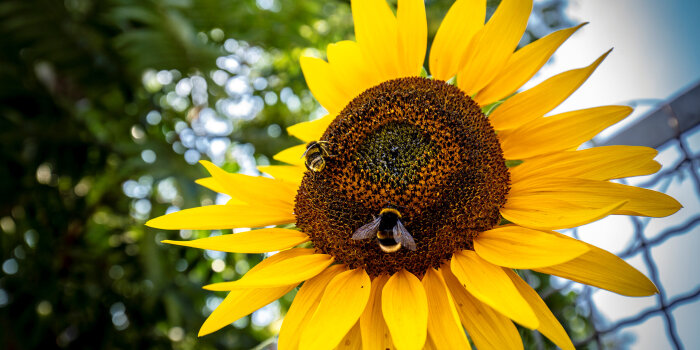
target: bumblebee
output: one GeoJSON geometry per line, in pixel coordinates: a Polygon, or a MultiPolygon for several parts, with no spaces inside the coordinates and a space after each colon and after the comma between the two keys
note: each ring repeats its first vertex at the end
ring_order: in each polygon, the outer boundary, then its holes
{"type": "Polygon", "coordinates": [[[401,214],[396,208],[388,207],[381,210],[379,216],[369,223],[364,225],[355,231],[352,237],[355,240],[361,240],[376,237],[379,246],[384,252],[391,253],[398,251],[403,246],[412,251],[416,251],[416,245],[413,238],[401,222],[401,214]]]}
{"type": "Polygon", "coordinates": [[[305,157],[305,165],[308,170],[315,172],[320,172],[325,168],[326,162],[324,157],[330,157],[327,147],[328,141],[312,141],[307,144],[306,149],[302,156],[305,157]]]}

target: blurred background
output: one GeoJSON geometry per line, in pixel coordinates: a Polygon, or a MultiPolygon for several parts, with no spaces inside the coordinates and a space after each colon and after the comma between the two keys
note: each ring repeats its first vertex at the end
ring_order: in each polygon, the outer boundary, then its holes
{"type": "MultiPolygon", "coordinates": [[[[263,257],[259,255],[231,254],[162,245],[161,239],[194,239],[232,231],[161,231],[144,227],[145,220],[179,209],[224,202],[228,199],[193,183],[208,174],[196,162],[207,158],[229,171],[257,175],[256,165],[276,164],[271,155],[300,142],[286,134],[286,126],[325,115],[306,87],[298,62],[300,55],[324,56],[327,43],[354,38],[349,1],[231,0],[3,0],[0,5],[0,349],[77,348],[275,349],[275,334],[296,291],[212,335],[197,339],[198,328],[225,295],[202,290],[201,285],[238,278],[263,257]]],[[[671,218],[648,220],[610,218],[568,233],[621,255],[652,278],[664,292],[658,296],[631,299],[541,275],[527,274],[528,282],[538,289],[580,348],[700,349],[696,327],[700,312],[700,265],[699,162],[700,78],[699,7],[694,1],[585,1],[537,0],[522,46],[553,31],[585,21],[592,22],[569,40],[534,82],[561,71],[584,66],[613,45],[616,50],[586,85],[559,109],[565,110],[615,103],[638,107],[631,120],[602,134],[593,144],[639,144],[659,148],[663,169],[659,175],[630,180],[634,184],[669,192],[686,206],[671,218]]],[[[453,1],[426,0],[430,38],[453,1]]],[[[537,333],[521,330],[528,349],[548,349],[554,346],[537,333]]],[[[488,1],[490,15],[499,1],[488,1]]]]}

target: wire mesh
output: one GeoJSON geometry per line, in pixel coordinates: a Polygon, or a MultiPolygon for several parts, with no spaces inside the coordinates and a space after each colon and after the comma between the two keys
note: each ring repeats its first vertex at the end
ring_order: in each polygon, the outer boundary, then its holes
{"type": "MultiPolygon", "coordinates": [[[[555,292],[576,289],[580,291],[578,305],[587,311],[592,322],[592,330],[585,338],[574,341],[577,348],[607,349],[632,347],[627,331],[632,327],[640,325],[657,316],[663,321],[664,334],[670,349],[683,349],[691,347],[690,342],[697,346],[698,334],[689,334],[684,338],[679,335],[679,326],[674,311],[696,301],[700,301],[700,283],[691,272],[684,284],[692,289],[681,293],[670,293],[662,282],[659,267],[666,262],[653,255],[652,250],[680,237],[700,234],[700,209],[696,203],[685,204],[681,201],[686,206],[680,220],[673,225],[663,222],[665,227],[652,237],[647,231],[656,231],[650,227],[656,219],[628,216],[632,231],[631,238],[617,255],[626,260],[641,258],[647,275],[658,288],[659,292],[655,297],[653,306],[645,308],[633,315],[611,319],[606,313],[605,306],[594,300],[594,295],[599,289],[571,282],[561,283],[555,292]]],[[[619,133],[603,143],[607,145],[619,144],[652,146],[657,148],[661,154],[673,154],[673,160],[667,164],[660,160],[664,168],[656,174],[639,180],[624,180],[619,182],[667,193],[671,186],[680,187],[691,198],[700,198],[700,155],[696,148],[700,141],[700,100],[694,97],[700,93],[700,83],[654,111],[626,130],[634,128],[638,138],[631,138],[629,133],[619,133]],[[661,143],[658,137],[646,138],[640,135],[668,133],[668,130],[657,130],[660,119],[673,131],[672,136],[661,143]]],[[[580,238],[580,228],[567,231],[576,238],[580,238]]],[[[654,348],[648,344],[634,344],[634,348],[654,348]]],[[[688,271],[695,270],[695,266],[687,266],[688,271]]],[[[677,271],[681,275],[686,271],[677,271]]],[[[656,335],[662,335],[659,329],[656,335]]]]}

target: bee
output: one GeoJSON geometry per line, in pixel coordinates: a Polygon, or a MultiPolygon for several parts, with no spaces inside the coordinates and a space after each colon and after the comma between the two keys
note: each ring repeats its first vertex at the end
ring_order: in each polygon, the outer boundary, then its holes
{"type": "Polygon", "coordinates": [[[318,172],[322,171],[325,167],[326,163],[324,157],[330,157],[327,147],[328,141],[312,141],[307,144],[306,149],[302,156],[305,157],[305,165],[307,169],[314,172],[318,172]]]}
{"type": "Polygon", "coordinates": [[[352,237],[355,240],[362,240],[374,237],[375,235],[380,248],[385,252],[390,253],[398,251],[402,246],[414,251],[416,250],[416,245],[413,238],[403,225],[401,221],[402,216],[398,210],[392,207],[388,207],[381,210],[379,216],[369,223],[364,225],[355,231],[352,237]]]}

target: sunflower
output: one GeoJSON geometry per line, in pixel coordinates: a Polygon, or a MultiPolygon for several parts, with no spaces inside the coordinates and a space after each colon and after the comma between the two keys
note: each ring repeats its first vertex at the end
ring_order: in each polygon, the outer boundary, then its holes
{"type": "Polygon", "coordinates": [[[399,0],[396,15],[384,0],[352,0],[356,41],[343,41],[327,46],[327,60],[302,56],[301,66],[310,90],[328,113],[324,118],[291,126],[287,131],[307,143],[280,152],[275,158],[290,165],[259,167],[270,178],[228,173],[208,162],[202,162],[211,175],[197,183],[231,197],[229,203],[183,210],[148,221],[148,226],[164,229],[224,229],[295,224],[295,228],[265,228],[196,240],[164,242],[191,247],[241,253],[273,253],[238,280],[204,286],[208,290],[229,292],[202,326],[200,336],[213,332],[281,297],[302,283],[284,320],[279,335],[279,349],[329,349],[333,348],[470,349],[469,337],[479,350],[523,348],[515,323],[542,333],[562,349],[574,349],[571,340],[543,301],[514,269],[527,269],[566,278],[628,296],[648,296],[658,291],[650,280],[615,255],[554,231],[593,222],[609,215],[666,216],[678,211],[681,205],[668,195],[609,181],[614,179],[655,173],[661,166],[653,160],[656,151],[646,147],[611,146],[577,150],[583,143],[632,112],[627,106],[601,106],[544,117],[577,89],[609,54],[605,53],[588,66],[560,73],[525,91],[516,93],[547,61],[557,48],[583,25],[557,31],[515,51],[531,12],[531,0],[503,0],[485,25],[486,0],[457,0],[447,13],[433,41],[428,61],[431,77],[422,67],[427,46],[427,25],[423,0],[399,0]]]}

